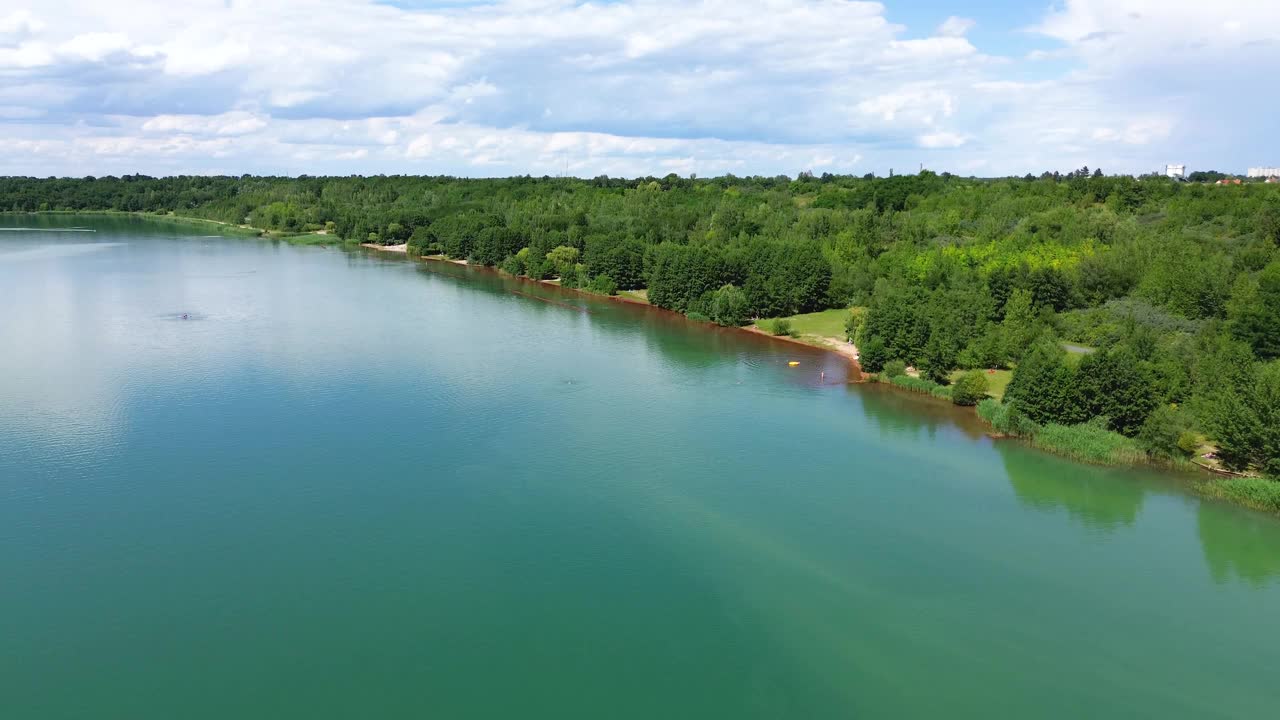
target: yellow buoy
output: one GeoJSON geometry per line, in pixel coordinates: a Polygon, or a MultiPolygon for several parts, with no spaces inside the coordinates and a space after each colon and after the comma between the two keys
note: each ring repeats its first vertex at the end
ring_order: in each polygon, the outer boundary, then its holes
{"type": "Polygon", "coordinates": [[[796,361],[789,361],[788,364],[790,366],[798,366],[800,362],[796,361]]]}

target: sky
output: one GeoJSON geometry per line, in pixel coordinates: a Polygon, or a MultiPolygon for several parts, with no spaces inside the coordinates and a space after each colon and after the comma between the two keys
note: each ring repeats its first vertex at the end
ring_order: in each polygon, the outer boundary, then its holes
{"type": "Polygon", "coordinates": [[[1161,170],[1166,162],[1238,173],[1253,165],[1280,165],[1280,105],[1275,68],[1280,67],[1280,0],[895,0],[856,2],[845,0],[398,0],[6,0],[0,4],[0,175],[371,174],[688,176],[914,172],[921,167],[964,175],[1016,175],[1089,166],[1112,174],[1161,170]]]}

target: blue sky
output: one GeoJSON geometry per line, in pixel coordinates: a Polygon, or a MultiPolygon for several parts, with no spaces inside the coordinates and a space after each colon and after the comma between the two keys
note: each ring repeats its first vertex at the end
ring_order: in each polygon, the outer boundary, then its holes
{"type": "Polygon", "coordinates": [[[442,173],[477,176],[521,174],[794,174],[800,171],[858,173],[926,168],[976,175],[1019,174],[1087,165],[1113,172],[1145,172],[1169,162],[1236,172],[1255,164],[1280,164],[1272,67],[1280,66],[1280,2],[1269,0],[1073,0],[1045,1],[666,0],[453,2],[342,0],[119,0],[110,4],[75,0],[9,0],[0,11],[0,174],[69,175],[212,173],[442,173]]]}

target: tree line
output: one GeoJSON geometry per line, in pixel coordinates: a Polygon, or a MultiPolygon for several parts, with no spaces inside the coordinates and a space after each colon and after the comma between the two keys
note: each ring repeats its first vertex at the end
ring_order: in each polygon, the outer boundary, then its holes
{"type": "Polygon", "coordinates": [[[925,172],[884,178],[802,174],[798,177],[503,178],[499,179],[405,176],[0,178],[0,209],[19,212],[111,210],[188,216],[288,233],[325,232],[344,241],[407,245],[413,254],[438,254],[603,293],[646,287],[651,304],[729,325],[831,308],[857,307],[848,327],[869,372],[900,362],[943,384],[955,369],[1014,368],[1006,399],[1029,422],[1068,424],[1091,422],[1144,442],[1151,452],[1186,457],[1203,438],[1214,442],[1226,467],[1280,474],[1280,185],[1219,186],[1149,177],[1106,176],[1084,169],[1035,177],[980,179],[925,172]]]}

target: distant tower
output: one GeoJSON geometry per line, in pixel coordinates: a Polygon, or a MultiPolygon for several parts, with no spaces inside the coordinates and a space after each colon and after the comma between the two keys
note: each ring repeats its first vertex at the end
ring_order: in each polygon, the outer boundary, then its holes
{"type": "Polygon", "coordinates": [[[1186,166],[1181,164],[1176,165],[1170,164],[1166,164],[1164,173],[1166,177],[1182,180],[1186,178],[1186,166]]]}

